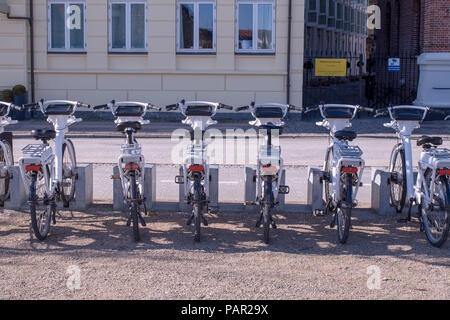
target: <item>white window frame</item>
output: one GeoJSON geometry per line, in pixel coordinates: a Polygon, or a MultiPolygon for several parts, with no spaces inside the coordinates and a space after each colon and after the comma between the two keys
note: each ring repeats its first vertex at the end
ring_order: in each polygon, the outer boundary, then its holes
{"type": "Polygon", "coordinates": [[[53,53],[64,52],[82,53],[86,52],[87,43],[86,34],[87,25],[86,12],[86,0],[72,0],[74,1],[66,0],[48,0],[47,3],[47,51],[53,53]],[[83,23],[84,31],[83,35],[84,39],[83,48],[70,48],[70,30],[67,26],[67,20],[69,17],[67,10],[70,4],[75,4],[83,6],[84,14],[84,19],[80,22],[83,23]],[[52,37],[51,6],[52,4],[64,4],[65,8],[65,48],[52,48],[52,37]]]}
{"type": "Polygon", "coordinates": [[[216,27],[216,0],[179,0],[176,4],[176,16],[177,30],[176,43],[177,53],[209,53],[213,54],[216,53],[216,47],[217,49],[216,40],[217,36],[216,27]],[[213,48],[199,48],[199,4],[213,4],[213,48]],[[181,31],[182,26],[181,21],[181,8],[180,10],[182,4],[194,4],[194,48],[181,48],[181,31]]]}
{"type": "Polygon", "coordinates": [[[108,0],[108,49],[109,53],[148,53],[148,0],[108,0]],[[145,17],[144,15],[145,22],[144,33],[145,44],[144,48],[131,48],[131,4],[145,4],[145,17]],[[125,13],[126,25],[125,33],[126,48],[112,48],[112,4],[125,4],[125,13]]]}
{"type": "Polygon", "coordinates": [[[236,27],[235,36],[235,53],[261,54],[275,54],[276,50],[276,0],[236,0],[236,19],[235,23],[236,27]],[[257,47],[258,35],[258,4],[272,4],[272,49],[260,49],[257,47]],[[252,49],[239,49],[239,4],[251,4],[253,7],[253,40],[252,49]]]}

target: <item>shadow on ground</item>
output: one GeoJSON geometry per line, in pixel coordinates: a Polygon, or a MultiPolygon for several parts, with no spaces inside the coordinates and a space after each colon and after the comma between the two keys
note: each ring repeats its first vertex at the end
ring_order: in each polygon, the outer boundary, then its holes
{"type": "MultiPolygon", "coordinates": [[[[337,231],[329,228],[330,217],[321,218],[302,213],[276,214],[278,229],[271,229],[271,245],[265,245],[261,240],[263,230],[255,228],[256,214],[242,213],[223,213],[207,215],[210,225],[202,228],[202,243],[194,243],[192,233],[192,226],[185,226],[187,214],[168,212],[159,212],[155,215],[146,217],[147,227],[141,228],[142,241],[137,243],[132,240],[132,229],[126,226],[124,213],[113,212],[110,205],[95,205],[85,213],[73,212],[61,212],[56,225],[52,226],[49,238],[43,242],[36,240],[30,229],[27,215],[20,212],[10,211],[0,218],[0,256],[4,258],[10,256],[44,253],[77,255],[83,252],[83,256],[97,257],[157,250],[196,251],[221,254],[256,252],[280,252],[298,255],[355,255],[363,257],[380,257],[393,256],[401,259],[450,267],[450,247],[448,243],[439,249],[433,247],[426,242],[425,234],[419,232],[418,223],[414,220],[408,224],[398,224],[393,217],[380,217],[365,209],[355,210],[352,229],[347,245],[336,244],[337,231]]],[[[174,259],[171,255],[159,259],[174,259]]]]}

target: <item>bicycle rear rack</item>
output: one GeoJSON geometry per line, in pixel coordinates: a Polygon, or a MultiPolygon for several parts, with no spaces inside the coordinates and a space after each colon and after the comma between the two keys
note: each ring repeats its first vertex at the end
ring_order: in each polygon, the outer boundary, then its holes
{"type": "Polygon", "coordinates": [[[363,153],[359,146],[352,146],[340,144],[338,144],[338,150],[339,154],[343,157],[355,158],[359,158],[361,157],[363,153]]]}
{"type": "Polygon", "coordinates": [[[22,148],[22,152],[24,156],[25,155],[33,157],[41,157],[44,153],[48,147],[47,145],[39,144],[30,144],[22,148]]]}

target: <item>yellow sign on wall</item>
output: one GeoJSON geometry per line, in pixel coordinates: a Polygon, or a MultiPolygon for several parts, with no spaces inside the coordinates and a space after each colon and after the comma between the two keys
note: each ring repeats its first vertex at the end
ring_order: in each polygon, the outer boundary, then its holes
{"type": "Polygon", "coordinates": [[[321,77],[322,76],[326,76],[345,77],[347,74],[347,59],[329,59],[321,58],[319,59],[315,59],[315,76],[321,77]]]}

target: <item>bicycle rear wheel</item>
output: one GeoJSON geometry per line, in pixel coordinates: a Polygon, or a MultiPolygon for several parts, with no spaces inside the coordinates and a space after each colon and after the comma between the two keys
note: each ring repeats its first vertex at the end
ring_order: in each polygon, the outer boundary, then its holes
{"type": "Polygon", "coordinates": [[[263,224],[263,239],[264,243],[269,244],[270,240],[270,235],[271,215],[270,213],[271,203],[273,203],[272,182],[272,176],[267,176],[264,181],[264,195],[262,203],[262,209],[261,207],[262,212],[263,224]]]}
{"type": "MultiPolygon", "coordinates": [[[[32,173],[30,184],[29,201],[31,221],[32,228],[37,239],[41,241],[45,240],[47,237],[50,229],[51,217],[54,213],[55,207],[51,205],[47,198],[45,190],[45,178],[43,172],[32,173]]],[[[44,168],[43,170],[48,170],[44,168]]]]}
{"type": "Polygon", "coordinates": [[[404,207],[406,199],[406,172],[405,155],[400,143],[394,147],[391,155],[390,164],[390,172],[391,176],[390,181],[390,198],[392,206],[394,206],[397,212],[397,213],[401,213],[404,207]]]}
{"type": "Polygon", "coordinates": [[[345,184],[341,182],[341,194],[343,194],[344,204],[341,203],[336,209],[336,214],[338,234],[338,241],[343,244],[347,242],[348,237],[351,223],[351,219],[353,198],[353,177],[351,174],[347,174],[345,184]]]}
{"type": "Polygon", "coordinates": [[[61,190],[61,199],[63,202],[64,206],[68,206],[70,201],[74,199],[75,192],[76,174],[75,175],[76,161],[75,150],[72,142],[68,138],[67,143],[63,143],[63,176],[61,190]]]}
{"type": "Polygon", "coordinates": [[[2,171],[0,174],[0,205],[3,205],[5,201],[9,198],[10,192],[10,178],[9,167],[13,162],[11,148],[10,144],[6,141],[2,141],[3,145],[0,149],[0,170],[2,171]]]}
{"type": "Polygon", "coordinates": [[[134,174],[130,174],[130,195],[131,199],[130,206],[130,213],[133,231],[134,240],[137,242],[140,241],[139,220],[139,206],[137,202],[137,193],[136,178],[134,174]]]}
{"type": "Polygon", "coordinates": [[[433,171],[428,169],[424,174],[425,184],[430,192],[431,202],[429,206],[421,206],[421,210],[422,220],[427,239],[434,247],[441,247],[448,238],[450,226],[450,212],[448,199],[450,199],[450,185],[447,177],[443,176],[437,177],[434,183],[431,183],[433,171]]]}

